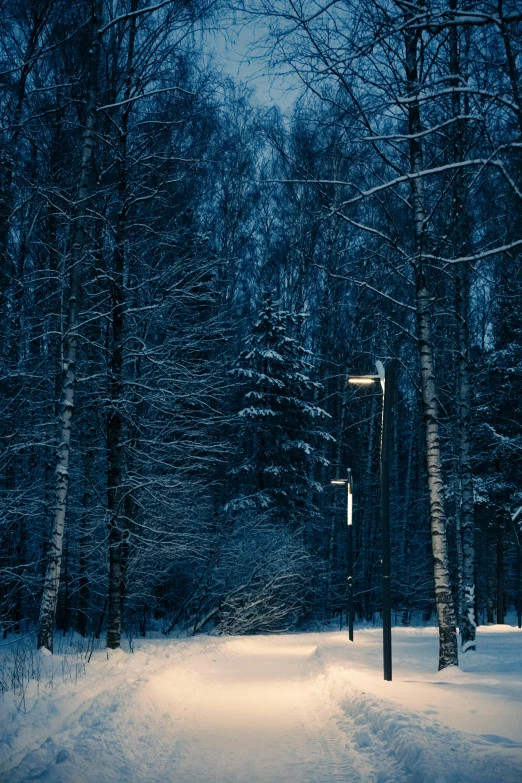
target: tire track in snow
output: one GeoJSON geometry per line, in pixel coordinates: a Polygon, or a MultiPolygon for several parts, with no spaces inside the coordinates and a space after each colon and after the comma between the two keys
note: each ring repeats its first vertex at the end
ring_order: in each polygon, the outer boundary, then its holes
{"type": "Polygon", "coordinates": [[[333,782],[356,781],[362,783],[410,783],[411,777],[400,762],[393,756],[388,745],[358,726],[356,721],[347,714],[328,692],[324,674],[318,673],[313,688],[313,699],[316,709],[325,713],[322,723],[326,730],[321,739],[324,757],[328,758],[328,767],[324,777],[325,783],[333,782]]]}
{"type": "Polygon", "coordinates": [[[337,643],[319,644],[313,656],[317,670],[325,672],[318,677],[325,680],[330,698],[336,702],[341,712],[341,723],[345,720],[357,749],[362,753],[366,750],[378,763],[387,757],[387,762],[379,772],[379,782],[402,780],[417,783],[521,783],[520,761],[522,757],[513,742],[500,749],[486,738],[456,730],[411,711],[383,697],[368,694],[357,687],[358,671],[343,668],[340,662],[339,649],[345,654],[345,646],[337,643]],[[394,762],[397,766],[397,777],[387,777],[394,762]]]}

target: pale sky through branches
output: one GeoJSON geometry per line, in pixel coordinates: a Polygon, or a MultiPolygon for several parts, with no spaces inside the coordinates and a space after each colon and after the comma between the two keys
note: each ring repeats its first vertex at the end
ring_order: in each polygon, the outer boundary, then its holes
{"type": "Polygon", "coordinates": [[[289,73],[283,75],[276,73],[270,62],[270,44],[268,27],[263,19],[251,17],[244,14],[234,13],[218,25],[207,35],[205,44],[215,59],[215,64],[224,74],[245,85],[254,92],[257,102],[268,106],[277,105],[283,110],[287,110],[291,107],[302,92],[302,86],[296,77],[289,73]]]}

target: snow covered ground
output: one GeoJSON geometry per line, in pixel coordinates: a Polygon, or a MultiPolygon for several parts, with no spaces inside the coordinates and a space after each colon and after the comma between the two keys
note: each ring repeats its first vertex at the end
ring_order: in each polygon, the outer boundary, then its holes
{"type": "Polygon", "coordinates": [[[386,684],[381,675],[381,633],[378,629],[356,630],[356,641],[352,645],[344,632],[245,637],[198,637],[186,640],[139,640],[132,652],[95,652],[79,678],[68,657],[39,655],[40,685],[33,681],[25,690],[24,700],[7,692],[0,700],[0,782],[13,783],[36,780],[57,783],[363,783],[522,783],[522,633],[505,625],[479,629],[479,652],[463,656],[461,667],[437,674],[437,635],[435,629],[394,629],[394,681],[386,684]]]}

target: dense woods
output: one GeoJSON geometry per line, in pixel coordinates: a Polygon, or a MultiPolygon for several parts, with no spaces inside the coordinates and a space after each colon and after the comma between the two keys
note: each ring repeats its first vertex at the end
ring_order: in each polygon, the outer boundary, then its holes
{"type": "Polygon", "coordinates": [[[502,622],[517,602],[522,531],[522,424],[522,14],[517,0],[404,2],[259,0],[245,8],[245,23],[262,23],[267,58],[300,94],[291,108],[268,107],[246,87],[223,75],[211,39],[231,11],[213,0],[0,0],[0,620],[4,637],[38,629],[38,645],[52,650],[54,633],[106,636],[108,647],[119,647],[123,634],[275,632],[346,621],[346,498],[330,481],[352,469],[354,482],[355,609],[358,619],[378,623],[381,604],[379,469],[382,400],[380,385],[350,386],[347,376],[375,373],[375,361],[398,360],[391,467],[392,604],[396,624],[439,621],[441,667],[457,663],[457,625],[462,653],[474,648],[476,624],[502,622]]]}

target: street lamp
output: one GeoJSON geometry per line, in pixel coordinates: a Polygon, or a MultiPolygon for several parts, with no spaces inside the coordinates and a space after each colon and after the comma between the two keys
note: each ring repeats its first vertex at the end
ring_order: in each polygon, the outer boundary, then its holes
{"type": "Polygon", "coordinates": [[[522,513],[522,506],[511,517],[516,546],[516,572],[517,594],[516,601],[518,628],[521,628],[522,624],[522,611],[521,588],[521,545],[522,543],[517,524],[518,519],[522,513]]]}
{"type": "Polygon", "coordinates": [[[334,485],[346,485],[347,489],[347,525],[348,537],[347,544],[348,574],[347,578],[348,586],[348,612],[349,640],[353,642],[354,605],[353,600],[353,528],[352,524],[353,512],[353,486],[351,469],[347,470],[347,479],[335,479],[330,482],[334,485]]]}
{"type": "Polygon", "coordinates": [[[390,524],[389,517],[390,495],[389,468],[391,445],[393,401],[396,371],[396,362],[392,361],[384,367],[381,361],[376,362],[377,375],[351,376],[347,378],[348,383],[356,385],[368,385],[379,381],[381,385],[383,401],[382,406],[382,416],[380,462],[380,506],[382,541],[382,606],[383,628],[383,660],[384,680],[392,681],[391,602],[391,583],[390,572],[391,568],[390,549],[390,524]]]}

